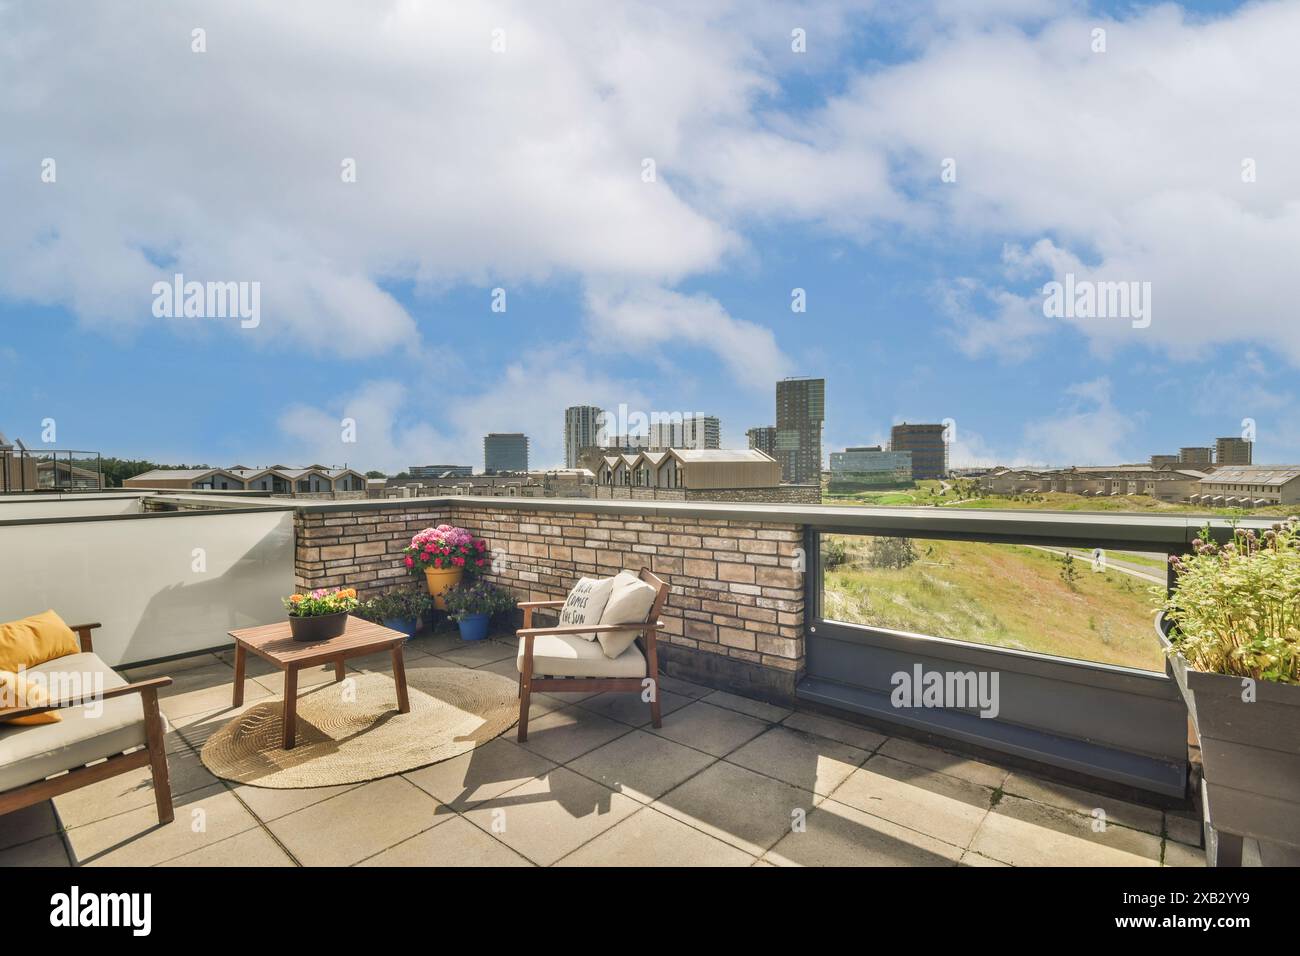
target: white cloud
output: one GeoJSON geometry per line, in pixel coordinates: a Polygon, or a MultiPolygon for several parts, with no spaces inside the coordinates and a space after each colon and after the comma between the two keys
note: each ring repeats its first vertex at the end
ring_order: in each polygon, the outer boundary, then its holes
{"type": "Polygon", "coordinates": [[[0,178],[9,183],[0,248],[0,296],[68,307],[92,327],[120,335],[151,326],[149,286],[160,275],[262,281],[264,322],[244,340],[363,357],[411,345],[419,333],[387,283],[408,280],[429,293],[454,285],[575,280],[590,291],[592,329],[607,348],[601,321],[671,360],[672,347],[713,349],[736,380],[749,385],[785,363],[770,332],[676,286],[746,253],[744,229],[754,223],[810,222],[866,242],[894,235],[947,250],[990,238],[1010,241],[1011,256],[984,278],[953,329],[965,354],[1023,357],[1056,331],[1033,318],[1034,289],[1069,263],[1082,278],[1150,280],[1156,304],[1151,328],[1074,323],[1102,352],[1138,343],[1184,357],[1225,342],[1255,341],[1300,364],[1292,259],[1300,241],[1300,125],[1287,121],[1300,80],[1300,3],[1259,3],[1220,19],[1193,21],[1169,4],[1113,21],[1066,0],[933,1],[906,9],[866,2],[605,4],[241,2],[217,5],[0,5],[0,52],[9,81],[0,90],[0,178]],[[847,72],[841,59],[852,27],[898,30],[912,59],[847,72]],[[818,110],[788,107],[780,80],[815,73],[841,91],[818,110]],[[189,52],[197,9],[208,36],[208,53],[189,52]],[[790,53],[790,27],[809,29],[809,53],[790,53]],[[58,161],[57,185],[38,181],[43,157],[58,161]],[[958,182],[939,183],[940,162],[957,159],[958,182]],[[648,331],[619,321],[664,310],[648,331]],[[1107,53],[1091,52],[1091,30],[1108,29],[1107,53]],[[339,181],[344,158],[357,160],[358,183],[339,181]],[[1242,159],[1257,162],[1258,182],[1241,182],[1242,159]],[[656,159],[657,182],[641,181],[644,157],[656,159]],[[507,52],[491,52],[492,30],[505,30],[507,52]],[[77,44],[70,56],[65,25],[75,15],[77,44]]]}
{"type": "Polygon", "coordinates": [[[954,430],[954,439],[949,446],[949,465],[953,468],[978,467],[989,467],[1000,464],[1006,464],[981,434],[964,428],[959,421],[954,430]]]}
{"type": "Polygon", "coordinates": [[[1011,361],[1028,358],[1043,338],[1053,331],[1052,323],[1044,317],[1041,298],[1019,295],[1005,289],[988,287],[969,277],[961,277],[939,285],[937,290],[940,310],[951,319],[950,334],[963,354],[976,359],[989,353],[1011,361]]]}
{"type": "Polygon", "coordinates": [[[461,394],[439,387],[430,396],[423,388],[385,379],[367,382],[351,395],[323,406],[297,403],[287,408],[277,420],[284,442],[265,452],[272,458],[288,456],[296,463],[350,464],[393,474],[419,464],[471,464],[477,471],[483,468],[483,436],[492,431],[522,431],[530,437],[530,468],[562,467],[564,459],[562,422],[564,407],[576,404],[595,404],[614,409],[621,401],[636,407],[649,407],[643,392],[614,380],[560,348],[531,353],[526,361],[512,362],[481,391],[461,394]],[[343,421],[346,417],[355,420],[355,442],[343,442],[343,421]]]}
{"type": "MultiPolygon", "coordinates": [[[[1295,323],[1294,250],[1300,247],[1300,125],[1289,122],[1300,72],[1293,41],[1300,32],[1300,3],[1253,4],[1225,19],[1192,23],[1173,5],[1145,10],[1121,22],[1099,17],[1057,16],[1031,32],[1008,26],[949,21],[908,63],[864,73],[806,125],[821,148],[845,156],[887,156],[890,188],[909,197],[903,220],[925,240],[950,245],[990,237],[1021,237],[1034,289],[1069,265],[1081,279],[1151,281],[1154,317],[1148,329],[1095,321],[1074,324],[1103,354],[1123,345],[1149,345],[1183,358],[1225,342],[1261,342],[1300,365],[1300,324],[1295,323]],[[957,160],[957,182],[939,182],[940,163],[949,156],[957,160]],[[1090,52],[1091,29],[1107,28],[1107,52],[1090,52]],[[1249,157],[1257,163],[1258,181],[1242,182],[1242,162],[1249,157]]],[[[1015,358],[1032,349],[1042,329],[1024,313],[1032,301],[995,274],[986,292],[989,320],[958,325],[958,335],[971,355],[1000,347],[1015,358]]],[[[877,195],[862,199],[851,182],[839,190],[839,219],[856,215],[874,223],[886,218],[877,195]]],[[[840,178],[814,187],[833,192],[840,178]]]]}
{"type": "Polygon", "coordinates": [[[0,94],[6,136],[0,146],[0,175],[10,184],[0,242],[0,295],[68,308],[94,327],[119,334],[152,325],[150,286],[161,276],[262,282],[264,320],[244,340],[320,348],[350,357],[382,353],[416,338],[414,322],[382,286],[388,280],[412,280],[427,290],[462,282],[525,283],[557,276],[607,277],[668,284],[719,263],[740,241],[727,225],[696,211],[683,197],[674,164],[681,141],[716,118],[744,113],[750,98],[767,84],[745,34],[727,31],[732,12],[576,3],[547,9],[522,4],[235,2],[193,10],[173,3],[138,3],[129,8],[0,5],[6,83],[0,94]],[[207,32],[207,53],[190,52],[190,31],[200,21],[207,32]],[[660,162],[658,182],[642,182],[640,161],[648,155],[660,162]],[[57,183],[40,183],[40,161],[48,155],[57,162],[57,183]],[[343,183],[340,164],[349,157],[357,163],[357,183],[343,183]],[[64,25],[76,12],[76,55],[70,55],[64,25]],[[496,28],[505,29],[506,53],[489,49],[496,28]]]}
{"type": "Polygon", "coordinates": [[[588,331],[594,348],[644,355],[653,348],[661,351],[659,358],[671,366],[673,348],[713,351],[736,382],[757,390],[770,390],[775,380],[787,373],[787,360],[778,347],[773,333],[768,328],[732,317],[715,299],[705,294],[687,295],[656,287],[642,286],[631,288],[595,288],[587,291],[588,331]]]}
{"type": "Polygon", "coordinates": [[[1114,464],[1126,462],[1127,439],[1136,431],[1137,413],[1116,407],[1112,400],[1109,378],[1101,378],[1069,386],[1065,392],[1067,401],[1053,416],[1032,421],[1025,426],[1022,447],[1012,461],[1017,464],[1048,465],[1089,464],[1114,464]]]}

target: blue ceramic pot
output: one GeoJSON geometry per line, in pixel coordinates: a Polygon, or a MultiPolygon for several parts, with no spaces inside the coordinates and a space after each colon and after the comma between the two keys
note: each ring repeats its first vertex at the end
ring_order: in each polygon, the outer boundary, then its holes
{"type": "Polygon", "coordinates": [[[490,615],[485,613],[464,616],[458,621],[461,638],[466,641],[478,641],[486,638],[489,630],[490,615]]]}
{"type": "Polygon", "coordinates": [[[418,620],[414,618],[401,619],[395,618],[391,618],[382,620],[383,626],[404,633],[409,637],[413,636],[417,631],[418,620]]]}

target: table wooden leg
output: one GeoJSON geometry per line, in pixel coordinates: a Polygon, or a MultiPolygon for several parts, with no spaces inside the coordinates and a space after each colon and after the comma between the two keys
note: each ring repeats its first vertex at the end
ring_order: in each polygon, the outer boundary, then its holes
{"type": "Polygon", "coordinates": [[[341,658],[335,662],[335,682],[342,682],[345,678],[346,672],[344,659],[341,658]]]}
{"type": "Polygon", "coordinates": [[[410,711],[406,679],[404,665],[403,646],[399,643],[392,648],[392,655],[393,673],[398,701],[398,712],[404,714],[410,711]]]}
{"type": "Polygon", "coordinates": [[[291,665],[285,669],[283,714],[282,718],[283,728],[283,749],[288,750],[294,748],[296,733],[296,706],[297,668],[291,665]]]}
{"type": "Polygon", "coordinates": [[[234,675],[232,706],[237,707],[241,706],[243,702],[246,664],[246,651],[242,645],[237,644],[235,650],[234,675]]]}

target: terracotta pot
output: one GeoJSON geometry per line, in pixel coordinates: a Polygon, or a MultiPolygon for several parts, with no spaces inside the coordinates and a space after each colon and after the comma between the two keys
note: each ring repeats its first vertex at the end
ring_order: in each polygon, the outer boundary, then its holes
{"type": "Polygon", "coordinates": [[[445,592],[460,583],[463,572],[463,568],[457,567],[438,569],[430,567],[424,570],[429,594],[434,597],[435,608],[446,611],[445,592]]]}

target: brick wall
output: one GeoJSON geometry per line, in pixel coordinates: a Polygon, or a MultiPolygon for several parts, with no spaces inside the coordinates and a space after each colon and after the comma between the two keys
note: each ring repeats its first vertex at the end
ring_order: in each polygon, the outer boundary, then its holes
{"type": "Polygon", "coordinates": [[[407,580],[408,574],[402,562],[402,550],[418,530],[449,521],[448,509],[431,509],[427,503],[414,502],[410,505],[337,511],[299,510],[295,516],[295,569],[297,586],[304,589],[344,586],[357,587],[363,599],[407,580]]]}
{"type": "Polygon", "coordinates": [[[667,673],[771,699],[789,700],[804,663],[804,575],[793,570],[797,550],[803,546],[803,526],[795,524],[642,514],[633,511],[601,512],[519,509],[496,498],[490,502],[456,502],[438,511],[421,502],[351,510],[298,512],[297,570],[300,587],[355,585],[366,596],[405,579],[400,550],[417,530],[445,521],[465,527],[506,557],[503,570],[487,577],[533,600],[561,598],[580,576],[610,576],[622,569],[650,568],[672,587],[664,615],[663,668],[667,673]]]}

